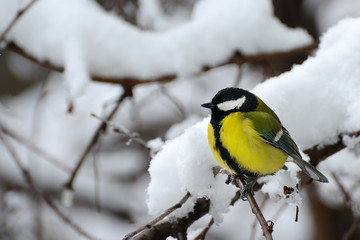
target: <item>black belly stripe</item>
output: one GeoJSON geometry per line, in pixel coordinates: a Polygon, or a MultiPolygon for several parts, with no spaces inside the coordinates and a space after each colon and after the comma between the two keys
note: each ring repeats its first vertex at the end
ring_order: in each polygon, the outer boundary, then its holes
{"type": "Polygon", "coordinates": [[[224,148],[220,140],[220,131],[221,129],[220,124],[212,122],[213,123],[211,123],[214,129],[215,141],[215,146],[216,148],[220,153],[221,158],[225,161],[228,166],[238,174],[236,175],[242,176],[244,175],[248,177],[257,177],[258,175],[254,173],[252,173],[240,167],[231,156],[229,152],[226,148],[224,148]]]}

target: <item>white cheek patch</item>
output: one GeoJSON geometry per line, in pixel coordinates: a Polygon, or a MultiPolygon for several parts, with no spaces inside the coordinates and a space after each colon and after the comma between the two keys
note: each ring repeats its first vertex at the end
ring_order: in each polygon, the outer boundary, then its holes
{"type": "Polygon", "coordinates": [[[217,104],[217,106],[220,110],[225,111],[227,111],[235,109],[239,109],[243,104],[246,100],[246,97],[244,96],[235,100],[231,100],[223,102],[224,103],[217,104]]]}

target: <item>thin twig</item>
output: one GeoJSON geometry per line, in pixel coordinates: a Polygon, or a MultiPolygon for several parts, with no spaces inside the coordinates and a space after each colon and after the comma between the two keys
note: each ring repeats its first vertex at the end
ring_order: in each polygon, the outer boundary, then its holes
{"type": "Polygon", "coordinates": [[[240,199],[241,193],[240,195],[240,190],[238,190],[235,194],[235,195],[231,201],[230,204],[230,206],[232,206],[240,199]]]}
{"type": "Polygon", "coordinates": [[[352,205],[353,203],[353,201],[351,196],[345,189],[343,185],[338,178],[334,172],[331,172],[331,174],[339,188],[345,198],[345,200],[348,205],[352,205]]]}
{"type": "Polygon", "coordinates": [[[38,0],[33,0],[27,4],[24,8],[17,12],[17,15],[15,17],[6,28],[0,36],[0,42],[1,42],[5,39],[6,35],[11,29],[24,13],[38,0]]]}
{"type": "MultiPolygon", "coordinates": [[[[257,219],[255,218],[253,223],[252,226],[252,230],[250,235],[250,239],[252,240],[255,239],[255,235],[257,223],[257,219]]],[[[268,194],[267,196],[266,194],[260,206],[261,209],[263,209],[266,203],[269,198],[268,194]]]]}
{"type": "Polygon", "coordinates": [[[18,135],[7,127],[3,126],[5,125],[0,124],[0,129],[3,133],[22,145],[27,147],[27,148],[45,159],[60,169],[68,173],[71,171],[71,168],[63,162],[59,160],[52,156],[48,153],[43,150],[30,141],[18,135]]]}
{"type": "Polygon", "coordinates": [[[194,238],[194,240],[205,240],[205,237],[210,228],[214,223],[214,219],[213,216],[207,225],[200,233],[197,237],[194,238]]]}
{"type": "Polygon", "coordinates": [[[352,224],[346,233],[342,236],[342,240],[349,240],[350,238],[355,232],[360,224],[360,218],[355,218],[352,224]]]}
{"type": "Polygon", "coordinates": [[[294,221],[297,222],[298,222],[299,216],[299,207],[297,204],[296,208],[296,212],[294,221]]]}
{"type": "Polygon", "coordinates": [[[15,150],[7,140],[1,132],[0,133],[0,139],[4,144],[4,145],[12,156],[16,164],[19,168],[26,182],[34,194],[40,198],[42,200],[50,207],[60,219],[81,235],[90,240],[95,240],[97,239],[89,234],[78,225],[75,223],[68,217],[62,212],[60,210],[47,196],[42,193],[41,192],[35,184],[29,172],[22,163],[15,150]]]}
{"type": "MultiPolygon", "coordinates": [[[[245,193],[253,213],[256,217],[261,227],[266,240],[271,240],[273,239],[271,233],[272,229],[269,229],[269,227],[268,223],[265,219],[254,197],[251,192],[252,191],[249,191],[245,193]]],[[[237,184],[242,188],[246,185],[245,184],[244,180],[239,177],[237,177],[236,180],[237,184]]]]}
{"type": "Polygon", "coordinates": [[[145,225],[130,233],[124,236],[123,240],[128,240],[137,234],[146,229],[148,229],[152,227],[155,224],[162,220],[171,213],[177,209],[182,207],[182,206],[190,197],[191,195],[188,191],[185,195],[178,203],[164,211],[164,213],[160,215],[145,225]]]}
{"type": "Polygon", "coordinates": [[[274,216],[270,219],[274,219],[272,220],[277,221],[280,217],[283,212],[284,214],[284,212],[287,208],[289,206],[285,201],[276,211],[273,215],[274,216]]]}
{"type": "Polygon", "coordinates": [[[183,105],[182,107],[179,101],[178,101],[171,95],[163,84],[161,84],[160,87],[161,92],[173,103],[180,113],[183,119],[186,118],[186,110],[185,112],[183,105]]]}
{"type": "MultiPolygon", "coordinates": [[[[273,223],[270,220],[271,224],[270,226],[268,223],[270,221],[266,221],[254,197],[251,193],[252,192],[248,191],[245,196],[246,196],[251,208],[253,213],[256,217],[263,231],[264,236],[267,240],[271,240],[272,239],[272,235],[271,235],[273,223]]],[[[215,176],[215,171],[216,171],[220,169],[220,173],[228,175],[230,178],[231,174],[228,170],[222,169],[218,167],[214,167],[213,170],[215,176]]],[[[237,177],[236,180],[237,185],[241,188],[245,187],[245,182],[239,177],[237,177]]]]}
{"type": "Polygon", "coordinates": [[[100,144],[98,141],[97,144],[95,144],[94,150],[92,156],[93,154],[93,164],[94,178],[94,182],[95,206],[98,213],[102,212],[101,211],[100,196],[99,191],[100,193],[100,181],[99,172],[100,172],[98,168],[99,168],[98,163],[98,153],[100,148],[100,144]]]}
{"type": "Polygon", "coordinates": [[[346,204],[350,209],[351,210],[354,217],[354,220],[348,231],[346,231],[342,238],[342,240],[348,240],[353,235],[357,228],[357,227],[360,223],[360,218],[357,213],[354,212],[354,208],[357,203],[353,200],[351,196],[345,188],[343,184],[341,183],[339,179],[334,172],[331,172],[331,174],[339,188],[343,195],[345,199],[346,204]]]}
{"type": "MultiPolygon", "coordinates": [[[[78,162],[73,170],[68,182],[65,183],[63,187],[65,189],[73,190],[73,183],[78,172],[83,163],[90,152],[93,146],[95,145],[99,138],[102,131],[106,130],[106,123],[102,122],[98,127],[93,137],[86,148],[78,161],[78,162]]],[[[117,111],[121,104],[127,97],[131,97],[132,95],[132,89],[128,89],[124,88],[124,92],[120,98],[117,102],[113,109],[106,119],[111,120],[117,111]]]]}
{"type": "Polygon", "coordinates": [[[91,114],[93,117],[101,121],[106,124],[106,125],[111,127],[114,132],[122,134],[129,138],[129,140],[136,142],[145,148],[149,149],[148,145],[147,145],[146,141],[139,137],[140,136],[136,133],[133,133],[123,126],[120,126],[116,125],[108,120],[96,115],[97,114],[91,114]]]}
{"type": "Polygon", "coordinates": [[[238,72],[237,72],[233,86],[234,87],[239,87],[239,86],[244,74],[243,75],[243,70],[244,66],[242,64],[237,66],[238,72]]]}

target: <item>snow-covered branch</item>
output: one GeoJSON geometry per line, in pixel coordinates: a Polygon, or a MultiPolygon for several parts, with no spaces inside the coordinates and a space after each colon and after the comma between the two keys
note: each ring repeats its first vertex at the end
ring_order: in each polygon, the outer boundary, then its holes
{"type": "MultiPolygon", "coordinates": [[[[217,65],[212,66],[206,65],[202,66],[201,70],[194,74],[198,74],[206,72],[216,68],[232,64],[235,64],[240,66],[246,63],[251,63],[255,64],[258,63],[269,62],[296,56],[306,54],[314,50],[318,47],[318,43],[310,43],[310,44],[299,48],[295,48],[290,50],[270,53],[261,53],[254,55],[244,55],[238,52],[234,52],[232,56],[228,59],[221,63],[217,65]]],[[[166,75],[155,78],[145,78],[123,77],[118,78],[114,77],[104,77],[96,75],[92,75],[91,79],[96,82],[108,83],[117,84],[127,87],[132,87],[143,84],[147,84],[156,82],[160,83],[164,83],[172,81],[180,76],[173,74],[169,74],[171,75],[166,75]]],[[[41,61],[32,56],[27,53],[13,42],[8,44],[7,48],[12,51],[44,67],[54,71],[60,72],[64,72],[64,66],[56,66],[48,61],[41,61]]]]}
{"type": "MultiPolygon", "coordinates": [[[[63,69],[65,74],[71,100],[82,93],[85,85],[94,75],[97,80],[116,79],[156,79],[173,76],[190,76],[200,72],[205,68],[220,65],[228,61],[236,51],[245,56],[255,56],[266,53],[285,52],[311,44],[313,39],[302,29],[292,29],[287,27],[274,17],[271,2],[267,0],[245,1],[228,0],[221,2],[211,0],[203,1],[197,4],[193,12],[191,20],[181,27],[163,32],[153,32],[141,30],[107,13],[93,1],[77,0],[76,2],[67,0],[62,1],[49,0],[36,2],[9,31],[6,36],[6,41],[17,45],[25,53],[38,61],[59,70],[63,69]],[[38,26],[30,34],[25,30],[34,25],[38,26]],[[104,57],[110,60],[104,64],[104,57]],[[262,18],[253,18],[260,15],[262,18]],[[55,21],[60,18],[64,21],[55,21]]],[[[11,10],[3,13],[7,18],[11,19],[11,10]]],[[[0,30],[6,27],[7,21],[3,21],[0,30]]]]}
{"type": "MultiPolygon", "coordinates": [[[[160,239],[166,239],[166,237],[171,236],[176,237],[179,232],[187,231],[182,228],[178,228],[177,224],[182,224],[185,218],[192,222],[209,213],[210,208],[206,205],[206,207],[201,207],[202,211],[199,213],[199,205],[204,204],[203,199],[199,198],[194,205],[194,209],[187,213],[184,218],[180,213],[180,217],[174,219],[174,217],[155,225],[151,223],[147,224],[148,228],[149,228],[133,239],[139,240],[160,239]],[[193,219],[194,215],[196,219],[193,219]]],[[[308,149],[304,150],[305,153],[309,153],[310,161],[318,163],[335,153],[346,147],[341,141],[323,146],[320,149],[317,145],[308,149]],[[339,148],[339,144],[342,144],[342,148],[339,148]]],[[[253,195],[249,191],[246,196],[250,205],[252,212],[257,218],[266,239],[272,239],[271,233],[273,230],[272,228],[274,223],[268,224],[269,221],[266,221],[253,195]]],[[[342,191],[347,201],[352,201],[351,197],[345,191],[337,178],[335,178],[338,185],[342,187],[342,191]]],[[[220,173],[224,173],[229,177],[231,176],[226,170],[222,170],[218,167],[214,167],[214,175],[220,173]]],[[[233,205],[240,197],[237,192],[229,205],[233,205]]],[[[286,185],[284,185],[284,197],[290,196],[293,192],[286,191],[286,185]]],[[[244,182],[240,178],[236,178],[237,183],[240,187],[244,186],[244,182]]],[[[351,133],[346,135],[354,137],[359,136],[359,132],[351,133]]],[[[127,239],[133,235],[129,235],[124,239],[127,239]]],[[[207,202],[211,204],[211,199],[207,202]]],[[[345,134],[341,134],[340,136],[345,136],[345,134]]],[[[304,174],[303,177],[308,178],[304,174]]],[[[358,221],[356,217],[354,221],[358,221]]],[[[144,226],[141,230],[145,230],[144,226]]],[[[189,227],[191,224],[185,226],[189,227]]],[[[161,214],[161,219],[163,219],[161,214]]]]}

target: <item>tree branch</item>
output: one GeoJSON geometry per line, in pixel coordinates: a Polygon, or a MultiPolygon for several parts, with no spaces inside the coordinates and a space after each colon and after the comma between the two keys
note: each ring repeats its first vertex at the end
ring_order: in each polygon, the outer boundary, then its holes
{"type": "Polygon", "coordinates": [[[130,132],[127,128],[123,126],[117,125],[114,123],[101,117],[96,115],[97,114],[91,114],[93,117],[101,121],[106,124],[106,125],[111,127],[114,132],[121,134],[125,136],[130,140],[127,141],[133,141],[137,143],[143,147],[149,150],[151,150],[146,141],[140,137],[138,133],[134,133],[130,132]]]}
{"type": "Polygon", "coordinates": [[[0,42],[1,42],[5,39],[6,35],[11,29],[20,18],[37,0],[33,0],[27,4],[24,8],[17,12],[17,15],[15,17],[6,28],[0,36],[0,42]]]}
{"type": "MultiPolygon", "coordinates": [[[[247,198],[253,213],[256,217],[261,227],[266,240],[271,240],[273,239],[271,234],[273,230],[273,225],[274,225],[272,221],[266,221],[254,197],[251,192],[252,191],[248,191],[247,190],[246,195],[247,198]]],[[[244,180],[239,177],[236,178],[237,185],[241,187],[242,189],[245,185],[245,184],[244,180]]]]}
{"type": "Polygon", "coordinates": [[[346,204],[353,214],[353,222],[349,229],[345,232],[342,238],[342,240],[348,240],[355,232],[357,228],[360,224],[360,216],[358,216],[358,213],[353,210],[357,208],[356,205],[357,203],[353,200],[350,194],[345,188],[343,184],[341,183],[339,179],[333,171],[331,174],[339,188],[343,195],[345,199],[346,204]]]}
{"type": "MultiPolygon", "coordinates": [[[[186,229],[195,221],[208,213],[210,204],[209,200],[203,199],[198,199],[195,205],[194,211],[190,212],[188,216],[170,221],[161,222],[152,226],[150,229],[146,229],[133,240],[165,239],[169,236],[178,237],[177,232],[184,232],[184,228],[186,229]],[[180,225],[184,223],[185,221],[185,225],[180,225]]],[[[310,156],[311,160],[318,163],[327,157],[346,147],[342,142],[342,136],[348,135],[353,137],[360,135],[360,131],[352,133],[339,135],[339,139],[336,143],[327,145],[320,149],[317,145],[304,151],[306,153],[310,156]]],[[[247,193],[248,202],[260,225],[266,239],[272,239],[271,233],[273,229],[274,222],[270,221],[266,221],[254,197],[249,193],[247,193]]],[[[213,167],[214,176],[219,173],[231,174],[224,170],[220,171],[220,167],[213,167]]],[[[210,221],[208,226],[197,236],[200,240],[205,233],[212,224],[210,221]]],[[[240,198],[240,194],[238,190],[230,205],[232,205],[240,198]]],[[[239,186],[244,186],[244,182],[239,178],[236,178],[237,182],[239,186]]],[[[349,230],[349,232],[353,231],[354,225],[349,230]]],[[[357,222],[353,223],[357,225],[357,222]]]]}
{"type": "Polygon", "coordinates": [[[150,229],[147,229],[133,239],[134,240],[165,240],[169,236],[180,239],[186,231],[189,226],[194,222],[199,219],[203,216],[208,213],[210,205],[210,200],[204,198],[200,198],[195,202],[194,210],[184,217],[161,222],[152,226],[150,229]]]}
{"type": "Polygon", "coordinates": [[[162,214],[156,218],[145,225],[130,233],[124,236],[123,240],[128,240],[132,237],[144,230],[147,229],[149,229],[155,224],[162,220],[167,216],[177,209],[182,207],[182,206],[190,197],[191,195],[188,191],[183,198],[176,204],[173,206],[169,208],[162,214]]]}
{"type": "Polygon", "coordinates": [[[355,218],[352,224],[346,233],[343,235],[342,240],[349,240],[351,236],[355,233],[357,229],[360,224],[360,217],[356,217],[358,218],[355,218]]]}
{"type": "MultiPolygon", "coordinates": [[[[236,64],[240,66],[245,63],[258,63],[286,58],[309,52],[316,49],[318,47],[318,43],[316,42],[309,45],[288,51],[283,51],[279,52],[245,56],[238,52],[235,52],[233,56],[229,60],[214,66],[204,66],[200,73],[206,72],[218,67],[220,67],[231,64],[236,64]]],[[[155,83],[153,82],[163,83],[172,81],[177,78],[177,74],[173,74],[150,79],[142,79],[130,77],[125,77],[113,78],[105,77],[94,75],[91,76],[92,80],[99,82],[117,84],[121,85],[127,88],[131,88],[138,85],[142,84],[155,83]]],[[[51,62],[45,61],[41,61],[30,55],[24,50],[18,46],[12,41],[7,48],[12,51],[17,53],[22,56],[44,67],[58,72],[64,72],[64,66],[54,66],[51,62]]]]}
{"type": "Polygon", "coordinates": [[[318,144],[310,148],[304,150],[303,152],[309,156],[310,158],[310,163],[314,166],[315,166],[328,157],[332,155],[345,148],[346,146],[343,142],[343,137],[345,136],[356,137],[360,136],[360,131],[356,132],[340,134],[339,134],[335,143],[326,145],[325,146],[322,144],[318,144]]]}
{"type": "MultiPolygon", "coordinates": [[[[151,228],[144,231],[138,236],[132,239],[136,240],[165,239],[169,236],[173,236],[174,238],[183,239],[177,234],[182,233],[186,233],[186,230],[192,223],[208,213],[209,209],[210,201],[203,198],[201,199],[197,199],[193,212],[191,212],[185,217],[179,219],[171,220],[164,222],[151,226],[151,228]]],[[[273,239],[271,235],[273,223],[265,220],[258,205],[257,204],[255,199],[249,192],[246,196],[248,200],[253,212],[257,218],[263,230],[265,236],[267,240],[273,239]]],[[[198,235],[197,239],[202,239],[205,235],[213,223],[213,218],[208,224],[208,226],[198,235]]],[[[228,171],[219,169],[221,168],[216,166],[213,170],[216,176],[220,172],[229,175],[231,174],[228,171]]],[[[237,191],[235,195],[230,204],[233,205],[240,197],[240,191],[237,191]]],[[[239,178],[237,179],[239,186],[243,186],[244,182],[239,178]]],[[[131,238],[125,238],[122,240],[128,240],[131,238]]],[[[144,227],[141,229],[145,229],[144,227]]]]}
{"type": "Polygon", "coordinates": [[[207,226],[202,230],[198,236],[193,239],[195,240],[205,240],[205,237],[210,228],[214,223],[214,218],[212,217],[207,226]]]}
{"type": "Polygon", "coordinates": [[[32,142],[18,135],[14,132],[0,123],[0,129],[3,133],[16,141],[22,145],[27,147],[28,149],[37,154],[41,156],[48,161],[60,169],[68,173],[71,171],[71,168],[66,164],[52,156],[37,146],[32,142]]]}
{"type": "MultiPolygon", "coordinates": [[[[77,174],[79,170],[86,158],[89,153],[98,140],[102,131],[105,131],[106,127],[106,122],[102,122],[98,127],[93,137],[86,148],[78,161],[78,162],[73,170],[71,175],[68,181],[64,184],[63,189],[70,191],[74,190],[73,189],[73,183],[77,174]]],[[[106,119],[107,121],[111,120],[117,111],[123,101],[127,98],[132,96],[132,88],[124,88],[124,91],[122,95],[111,112],[107,117],[106,119]]]]}

